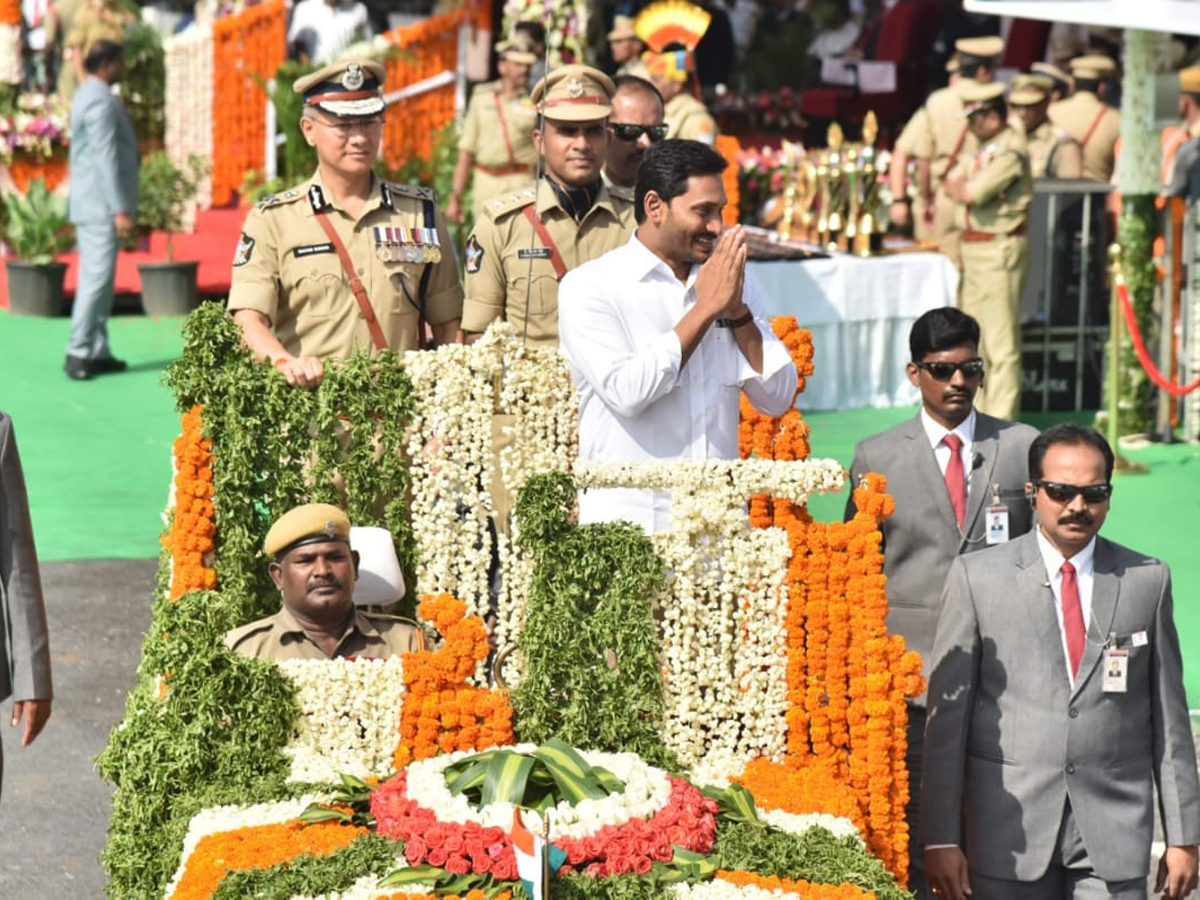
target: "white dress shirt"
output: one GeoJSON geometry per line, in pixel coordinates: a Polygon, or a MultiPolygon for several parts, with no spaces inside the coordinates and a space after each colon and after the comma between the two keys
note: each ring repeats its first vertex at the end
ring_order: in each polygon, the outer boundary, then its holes
{"type": "MultiPolygon", "coordinates": [[[[1076,675],[1071,670],[1063,621],[1062,598],[1061,594],[1062,578],[1061,568],[1065,559],[1038,528],[1037,533],[1037,543],[1048,574],[1048,583],[1053,593],[1055,601],[1054,609],[1059,628],[1066,668],[1073,689],[1076,675]]],[[[1075,569],[1083,622],[1085,627],[1085,641],[1091,638],[1091,613],[1094,570],[1095,536],[1085,547],[1069,559],[1075,569]]]]}
{"type": "Polygon", "coordinates": [[[287,36],[288,43],[298,40],[303,41],[309,50],[313,64],[324,64],[334,59],[353,43],[373,37],[367,9],[363,3],[352,0],[340,0],[331,6],[324,0],[302,0],[295,6],[287,36]]]}
{"type": "MultiPolygon", "coordinates": [[[[738,459],[739,400],[742,389],[756,408],[769,415],[780,415],[792,405],[798,376],[785,345],[774,335],[753,281],[747,276],[743,297],[763,337],[762,374],[755,372],[738,348],[731,329],[712,324],[684,366],[680,341],[673,328],[696,302],[695,282],[700,266],[694,266],[683,285],[667,265],[635,236],[628,243],[569,272],[562,281],[558,296],[560,342],[579,394],[580,458],[613,462],[683,459],[738,459]]],[[[669,497],[663,492],[623,489],[592,490],[580,495],[580,523],[627,519],[649,532],[665,529],[670,521],[669,497]]]]}
{"type": "Polygon", "coordinates": [[[974,433],[976,422],[976,413],[973,408],[968,416],[953,429],[949,431],[931,417],[923,406],[920,412],[920,419],[934,453],[940,471],[944,478],[949,463],[951,452],[949,447],[942,442],[948,434],[955,434],[963,441],[959,451],[962,460],[965,478],[963,482],[968,483],[973,466],[972,450],[974,433]]]}

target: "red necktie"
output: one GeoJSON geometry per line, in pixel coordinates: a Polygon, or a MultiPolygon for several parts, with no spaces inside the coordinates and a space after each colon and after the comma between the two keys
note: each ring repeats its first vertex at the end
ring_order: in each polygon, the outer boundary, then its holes
{"type": "Polygon", "coordinates": [[[950,499],[958,525],[960,529],[964,526],[966,507],[966,491],[964,467],[960,451],[963,444],[962,438],[953,433],[949,433],[942,438],[942,443],[950,449],[951,453],[945,472],[945,480],[950,499]]]}
{"type": "Polygon", "coordinates": [[[1077,581],[1074,566],[1066,560],[1061,567],[1061,599],[1064,629],[1071,676],[1076,676],[1083,652],[1085,641],[1085,629],[1077,581]]]}

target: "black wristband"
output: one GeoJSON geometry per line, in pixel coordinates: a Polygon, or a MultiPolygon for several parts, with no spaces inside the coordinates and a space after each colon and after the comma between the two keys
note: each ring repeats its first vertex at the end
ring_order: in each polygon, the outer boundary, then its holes
{"type": "Polygon", "coordinates": [[[748,310],[744,315],[736,319],[725,319],[725,326],[731,329],[736,329],[748,325],[754,321],[754,316],[753,312],[748,310]]]}

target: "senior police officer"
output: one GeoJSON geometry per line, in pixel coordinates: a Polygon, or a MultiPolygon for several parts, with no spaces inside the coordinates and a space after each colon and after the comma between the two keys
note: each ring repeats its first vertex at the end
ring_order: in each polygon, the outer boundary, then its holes
{"type": "Polygon", "coordinates": [[[466,297],[461,325],[470,342],[496,320],[506,320],[514,325],[518,338],[533,346],[558,347],[558,286],[565,272],[627,242],[634,226],[632,202],[613,196],[600,177],[608,143],[607,123],[614,86],[608,76],[589,66],[569,65],[558,68],[535,86],[532,97],[542,118],[533,136],[544,165],[544,177],[509,195],[489,201],[466,247],[466,297]]]}
{"type": "Polygon", "coordinates": [[[1021,124],[1027,140],[1032,177],[1036,179],[1045,178],[1074,179],[1083,178],[1083,157],[1081,145],[1063,129],[1050,122],[1047,116],[1050,99],[1048,89],[1053,83],[1050,78],[1042,76],[1025,76],[1024,81],[1016,82],[1007,99],[1013,115],[1021,124]]]}
{"type": "Polygon", "coordinates": [[[943,183],[948,196],[957,204],[957,216],[966,224],[960,235],[963,272],[960,307],[979,322],[981,331],[980,352],[985,361],[986,383],[976,406],[993,417],[1015,420],[1020,410],[1021,368],[1019,317],[1020,297],[1028,265],[1027,215],[1032,198],[1032,181],[1025,139],[1019,131],[1008,124],[1003,84],[975,84],[963,90],[964,113],[977,144],[977,150],[961,161],[943,183]]]}
{"type": "Polygon", "coordinates": [[[385,73],[383,67],[366,59],[329,65],[294,82],[294,89],[305,98],[300,129],[319,159],[316,173],[301,186],[260,201],[247,217],[235,255],[228,306],[250,349],[279,367],[292,386],[315,390],[324,376],[323,360],[349,357],[357,351],[410,350],[424,345],[426,324],[439,344],[456,340],[463,293],[450,240],[431,189],[380,181],[373,172],[382,137],[384,104],[381,89],[385,73]]]}
{"type": "Polygon", "coordinates": [[[913,218],[915,232],[919,238],[937,241],[940,250],[958,265],[960,261],[957,235],[961,225],[954,215],[955,207],[942,188],[943,180],[961,158],[975,150],[975,139],[962,119],[963,101],[960,94],[974,86],[993,82],[997,60],[1004,49],[1003,41],[997,37],[960,38],[954,45],[960,61],[958,75],[953,84],[933,92],[906,125],[897,141],[897,148],[902,154],[899,164],[893,160],[893,189],[903,174],[903,163],[908,158],[916,159],[916,199],[910,216],[904,191],[894,193],[891,220],[901,227],[913,218]]]}
{"type": "Polygon", "coordinates": [[[276,614],[229,631],[223,639],[227,648],[245,656],[282,659],[384,658],[425,648],[421,630],[410,620],[361,612],[354,607],[353,592],[358,575],[358,554],[350,548],[350,520],[340,508],[326,504],[305,504],[294,508],[277,519],[264,538],[263,552],[273,558],[268,570],[282,597],[282,608],[276,614]]]}
{"type": "Polygon", "coordinates": [[[1072,60],[1070,65],[1076,88],[1072,95],[1051,105],[1048,111],[1050,121],[1067,132],[1082,147],[1084,178],[1109,183],[1114,172],[1117,142],[1120,136],[1120,112],[1104,102],[1109,78],[1114,74],[1115,65],[1110,58],[1098,56],[1083,56],[1072,60]]]}
{"type": "Polygon", "coordinates": [[[453,190],[447,206],[447,218],[455,222],[463,222],[462,197],[469,180],[472,188],[474,218],[478,219],[485,201],[517,189],[533,177],[537,158],[532,136],[536,114],[528,93],[530,69],[537,59],[530,45],[514,39],[496,43],[500,79],[475,87],[465,115],[458,158],[453,177],[453,190]]]}

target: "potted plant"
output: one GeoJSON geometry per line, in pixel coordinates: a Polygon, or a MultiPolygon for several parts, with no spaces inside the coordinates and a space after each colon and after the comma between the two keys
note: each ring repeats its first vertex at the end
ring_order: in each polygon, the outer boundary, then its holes
{"type": "Polygon", "coordinates": [[[159,149],[142,161],[139,174],[139,196],[137,222],[140,228],[166,232],[166,262],[142,263],[138,266],[142,287],[142,302],[145,313],[153,316],[189,314],[198,304],[196,277],[198,262],[177,262],[175,258],[174,235],[184,228],[189,203],[195,196],[199,182],[206,172],[206,162],[197,154],[189,157],[186,171],[176,166],[165,151],[159,149]]]}
{"type": "Polygon", "coordinates": [[[67,212],[67,199],[49,192],[43,179],[39,177],[31,182],[26,193],[8,192],[4,197],[6,216],[4,239],[14,257],[6,261],[10,312],[16,315],[57,316],[64,312],[64,281],[67,264],[54,261],[57,255],[70,249],[74,243],[67,212]]]}

